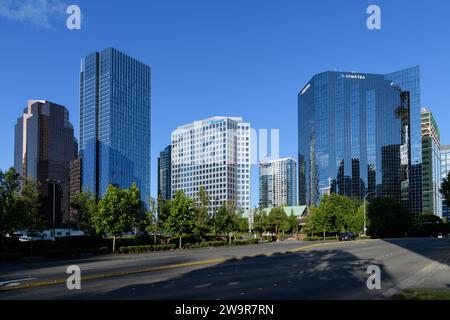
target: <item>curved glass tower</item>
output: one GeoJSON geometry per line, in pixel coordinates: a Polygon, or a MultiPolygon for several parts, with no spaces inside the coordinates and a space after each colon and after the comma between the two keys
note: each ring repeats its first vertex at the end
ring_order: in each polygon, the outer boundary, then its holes
{"type": "MultiPolygon", "coordinates": [[[[421,151],[414,146],[420,145],[420,96],[417,91],[419,86],[412,78],[402,79],[403,72],[389,75],[366,74],[347,72],[326,72],[314,76],[298,95],[299,165],[299,205],[318,205],[323,194],[336,193],[360,199],[367,195],[369,199],[376,196],[393,197],[414,212],[421,212],[421,203],[415,203],[413,188],[420,187],[420,181],[415,181],[411,171],[414,165],[420,169],[421,156],[413,153],[421,151]]],[[[405,70],[410,77],[416,75],[418,81],[419,68],[405,70]]],[[[420,174],[417,179],[421,180],[420,174]]]]}

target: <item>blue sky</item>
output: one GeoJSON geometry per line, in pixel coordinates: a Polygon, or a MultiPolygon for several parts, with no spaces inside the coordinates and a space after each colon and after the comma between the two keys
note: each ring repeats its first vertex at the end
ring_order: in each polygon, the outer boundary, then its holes
{"type": "MultiPolygon", "coordinates": [[[[297,93],[315,73],[330,70],[341,70],[374,73],[386,73],[416,65],[421,65],[422,85],[422,105],[431,109],[439,124],[443,143],[450,144],[450,59],[450,50],[448,17],[450,2],[446,0],[423,1],[337,0],[158,0],[122,0],[0,0],[0,168],[4,169],[13,165],[14,125],[28,99],[45,99],[67,106],[78,139],[79,125],[79,79],[80,59],[88,53],[112,46],[150,65],[152,70],[152,194],[156,194],[156,164],[159,151],[169,144],[171,131],[179,125],[216,115],[241,116],[255,128],[280,128],[280,156],[297,156],[297,93]],[[83,17],[81,30],[69,31],[66,27],[65,8],[71,4],[80,5],[83,17]],[[380,5],[382,15],[382,30],[368,30],[366,26],[366,9],[371,4],[380,5]]],[[[257,171],[255,167],[252,182],[252,203],[257,203],[257,171]]]]}

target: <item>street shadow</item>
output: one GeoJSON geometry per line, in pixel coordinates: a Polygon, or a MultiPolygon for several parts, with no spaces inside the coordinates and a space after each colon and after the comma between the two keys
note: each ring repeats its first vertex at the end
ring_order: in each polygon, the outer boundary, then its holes
{"type": "MultiPolygon", "coordinates": [[[[276,254],[269,256],[262,255],[257,257],[238,260],[234,259],[214,266],[189,271],[181,275],[172,276],[168,279],[160,281],[152,282],[147,275],[143,274],[136,278],[123,279],[124,282],[136,282],[136,284],[127,284],[119,289],[103,292],[101,296],[86,294],[78,295],[73,298],[82,299],[135,299],[168,300],[220,300],[241,299],[258,300],[273,299],[277,300],[328,299],[370,299],[381,293],[379,290],[369,290],[366,283],[369,276],[366,269],[375,262],[368,260],[363,260],[345,251],[337,250],[313,250],[298,253],[276,254]]],[[[388,272],[383,271],[384,266],[378,264],[382,270],[382,286],[390,287],[393,282],[388,272]]]]}

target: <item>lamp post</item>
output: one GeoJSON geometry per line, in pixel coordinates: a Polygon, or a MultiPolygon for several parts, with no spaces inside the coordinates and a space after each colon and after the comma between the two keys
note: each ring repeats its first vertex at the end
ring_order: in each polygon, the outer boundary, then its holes
{"type": "Polygon", "coordinates": [[[52,202],[53,214],[52,221],[53,219],[53,241],[57,240],[56,239],[56,230],[55,222],[56,216],[55,218],[56,212],[56,206],[55,208],[56,197],[55,192],[56,194],[56,185],[60,185],[62,182],[63,181],[52,179],[46,179],[45,181],[53,185],[53,192],[52,196],[53,200],[52,202]]]}
{"type": "Polygon", "coordinates": [[[367,231],[366,224],[366,200],[368,196],[372,194],[376,194],[376,192],[368,192],[364,197],[364,226],[363,235],[366,236],[366,229],[367,231]]]}

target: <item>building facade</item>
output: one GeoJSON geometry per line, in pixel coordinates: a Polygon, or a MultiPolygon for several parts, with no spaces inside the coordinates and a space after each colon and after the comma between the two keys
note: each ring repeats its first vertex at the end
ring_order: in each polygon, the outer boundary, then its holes
{"type": "Polygon", "coordinates": [[[215,213],[223,203],[229,201],[235,203],[237,207],[245,211],[250,209],[250,171],[251,167],[250,156],[250,124],[243,122],[242,118],[234,117],[213,117],[178,127],[171,135],[171,164],[172,178],[171,185],[173,198],[177,190],[182,190],[189,196],[195,199],[201,186],[205,187],[210,200],[210,213],[215,213]]]}
{"type": "Polygon", "coordinates": [[[387,75],[368,74],[348,72],[326,72],[314,76],[301,91],[298,96],[299,205],[318,205],[323,194],[336,193],[359,199],[379,197],[392,197],[409,209],[413,213],[421,213],[421,162],[419,69],[413,68],[387,75]]]}
{"type": "Polygon", "coordinates": [[[69,112],[65,107],[45,100],[29,100],[27,106],[23,112],[23,116],[18,119],[15,128],[15,151],[14,164],[16,171],[22,176],[39,181],[39,192],[42,203],[40,209],[43,215],[47,216],[48,227],[60,226],[68,221],[70,208],[69,193],[70,161],[75,159],[78,147],[74,134],[73,126],[69,121],[69,112]],[[54,189],[53,185],[48,183],[47,179],[61,181],[54,189]],[[55,203],[55,212],[53,212],[53,198],[55,203]],[[56,217],[53,222],[53,213],[56,217]]]}
{"type": "Polygon", "coordinates": [[[171,198],[171,147],[169,144],[164,150],[160,152],[160,155],[158,159],[158,197],[164,200],[170,200],[171,198]]]}
{"type": "MultiPolygon", "coordinates": [[[[450,173],[450,145],[444,145],[446,146],[441,146],[440,150],[441,154],[441,181],[442,183],[443,179],[447,178],[449,173],[450,173]]],[[[450,222],[450,207],[446,205],[445,200],[446,199],[443,199],[442,208],[443,218],[450,222]]]]}
{"type": "Polygon", "coordinates": [[[430,212],[442,218],[442,196],[440,192],[441,180],[441,165],[440,142],[440,133],[436,122],[432,114],[429,110],[422,108],[421,113],[422,147],[422,189],[423,195],[422,200],[423,212],[430,212]]]}
{"type": "MultiPolygon", "coordinates": [[[[80,157],[70,161],[69,182],[69,199],[72,203],[76,198],[78,194],[82,192],[82,160],[80,157]]],[[[70,221],[79,221],[78,211],[70,206],[70,213],[69,217],[70,221]]]]}
{"type": "Polygon", "coordinates": [[[150,67],[135,59],[113,48],[108,48],[100,52],[95,52],[82,59],[80,81],[80,155],[83,159],[82,166],[82,173],[83,191],[89,190],[102,197],[110,183],[122,188],[129,188],[134,181],[140,190],[142,200],[148,202],[150,194],[151,136],[151,71],[150,67]]]}
{"type": "Polygon", "coordinates": [[[268,208],[280,206],[297,206],[297,182],[296,161],[291,158],[285,158],[262,163],[259,166],[259,205],[263,208],[268,208]]]}

